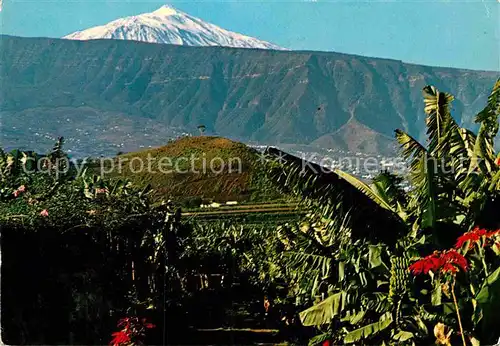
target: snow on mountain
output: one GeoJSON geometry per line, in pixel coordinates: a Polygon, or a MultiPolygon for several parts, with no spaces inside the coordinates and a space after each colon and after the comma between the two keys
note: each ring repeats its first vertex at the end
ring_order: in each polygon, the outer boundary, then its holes
{"type": "Polygon", "coordinates": [[[166,5],[153,12],[119,19],[104,25],[73,33],[64,37],[66,39],[82,40],[101,39],[117,39],[141,41],[155,43],[172,44],[194,46],[220,46],[244,48],[254,48],[283,50],[283,48],[268,42],[226,30],[180,11],[170,6],[166,5]]]}

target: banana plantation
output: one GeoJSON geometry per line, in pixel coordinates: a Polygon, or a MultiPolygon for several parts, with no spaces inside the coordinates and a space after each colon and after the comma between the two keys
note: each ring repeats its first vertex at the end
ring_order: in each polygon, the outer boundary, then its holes
{"type": "Polygon", "coordinates": [[[394,132],[410,174],[401,177],[384,170],[369,183],[341,171],[329,170],[274,148],[266,149],[267,181],[283,193],[301,201],[297,219],[274,219],[256,224],[235,222],[230,219],[203,221],[185,217],[174,201],[153,201],[150,186],[137,186],[123,180],[99,178],[90,170],[78,172],[65,155],[62,137],[47,155],[18,151],[0,153],[1,301],[2,341],[7,344],[149,345],[248,344],[375,345],[493,345],[500,339],[500,154],[495,151],[500,111],[500,79],[494,86],[484,109],[476,115],[477,133],[460,126],[452,115],[453,96],[430,86],[423,88],[423,105],[426,115],[427,141],[422,144],[401,129],[394,132]],[[402,187],[404,181],[409,182],[409,190],[402,187]]]}

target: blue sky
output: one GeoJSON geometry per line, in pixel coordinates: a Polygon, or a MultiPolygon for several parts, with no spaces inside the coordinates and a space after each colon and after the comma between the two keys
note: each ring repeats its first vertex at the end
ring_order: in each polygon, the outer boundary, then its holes
{"type": "MultiPolygon", "coordinates": [[[[320,0],[312,1],[190,1],[168,1],[178,9],[230,30],[253,36],[293,49],[334,51],[379,57],[384,57],[422,64],[492,70],[500,70],[500,2],[496,0],[460,1],[456,0],[440,1],[324,1],[320,0]]],[[[48,0],[3,0],[3,9],[0,13],[0,33],[12,35],[60,37],[75,31],[106,23],[116,18],[153,11],[167,2],[162,1],[48,0]]]]}

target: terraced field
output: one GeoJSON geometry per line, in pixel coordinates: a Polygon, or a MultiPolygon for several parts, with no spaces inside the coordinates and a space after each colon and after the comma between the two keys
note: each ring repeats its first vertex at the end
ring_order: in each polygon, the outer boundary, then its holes
{"type": "Polygon", "coordinates": [[[255,226],[265,223],[278,223],[298,220],[304,212],[298,203],[275,203],[271,202],[267,203],[248,204],[231,206],[224,206],[217,208],[206,208],[186,211],[182,213],[184,219],[188,220],[207,221],[231,221],[245,224],[246,226],[251,225],[255,226]]]}

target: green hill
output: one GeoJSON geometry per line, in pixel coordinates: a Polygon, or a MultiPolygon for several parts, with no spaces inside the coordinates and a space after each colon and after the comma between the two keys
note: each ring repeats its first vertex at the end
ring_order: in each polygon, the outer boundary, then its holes
{"type": "Polygon", "coordinates": [[[263,201],[276,198],[278,194],[267,185],[259,163],[259,153],[243,144],[219,137],[201,136],[197,137],[184,137],[174,141],[162,147],[115,156],[114,160],[105,165],[104,176],[127,179],[138,185],[145,185],[150,184],[157,198],[171,198],[177,201],[187,202],[191,199],[206,200],[214,200],[218,202],[233,201],[263,201]]]}

